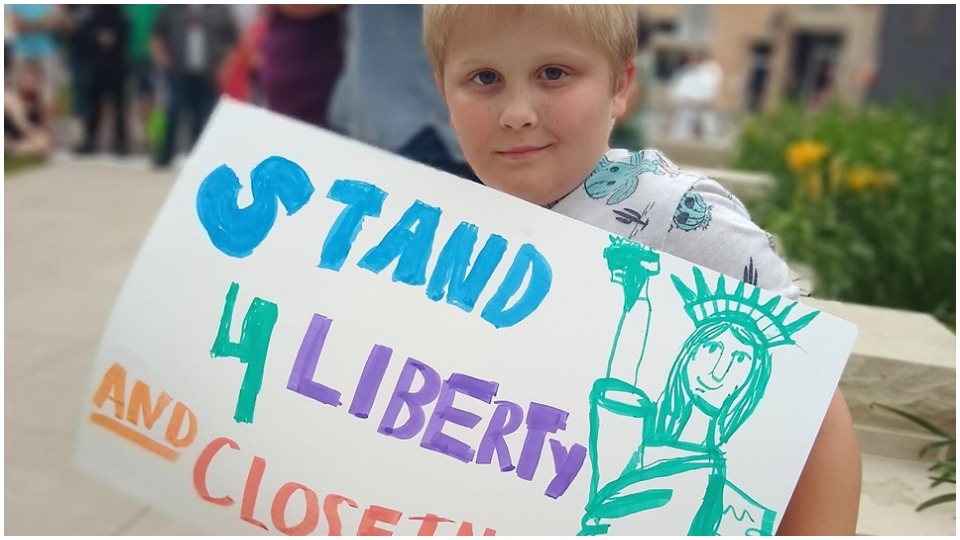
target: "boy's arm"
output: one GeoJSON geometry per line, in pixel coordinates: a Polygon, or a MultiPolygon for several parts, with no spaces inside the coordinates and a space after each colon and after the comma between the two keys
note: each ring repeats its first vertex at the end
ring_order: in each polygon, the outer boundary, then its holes
{"type": "Polygon", "coordinates": [[[837,535],[851,536],[856,533],[861,487],[861,458],[849,411],[839,388],[834,395],[790,502],[786,508],[777,535],[837,535]]]}

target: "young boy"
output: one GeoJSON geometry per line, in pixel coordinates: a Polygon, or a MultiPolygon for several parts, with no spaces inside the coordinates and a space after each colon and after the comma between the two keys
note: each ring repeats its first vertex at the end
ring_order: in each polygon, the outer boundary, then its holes
{"type": "MultiPolygon", "coordinates": [[[[742,204],[717,183],[694,173],[682,172],[655,149],[636,152],[609,149],[607,144],[614,120],[624,113],[629,87],[634,78],[632,59],[636,52],[636,13],[634,7],[606,5],[525,5],[521,6],[433,5],[424,9],[424,39],[436,79],[469,164],[484,184],[657,249],[795,300],[799,291],[791,282],[787,267],[771,247],[770,237],[754,224],[742,204]]],[[[855,533],[860,491],[860,456],[847,406],[837,390],[778,531],[782,534],[816,534],[851,535],[855,533]]]]}

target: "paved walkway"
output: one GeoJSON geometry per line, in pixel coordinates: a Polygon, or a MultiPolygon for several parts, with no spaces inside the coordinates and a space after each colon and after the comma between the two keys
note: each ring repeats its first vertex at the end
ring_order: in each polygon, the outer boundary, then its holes
{"type": "Polygon", "coordinates": [[[5,178],[5,372],[4,533],[14,535],[110,535],[197,534],[195,530],[176,523],[77,471],[73,464],[82,393],[106,320],[131,264],[174,179],[175,172],[151,172],[145,160],[112,161],[104,157],[81,161],[59,156],[51,164],[5,178]]]}

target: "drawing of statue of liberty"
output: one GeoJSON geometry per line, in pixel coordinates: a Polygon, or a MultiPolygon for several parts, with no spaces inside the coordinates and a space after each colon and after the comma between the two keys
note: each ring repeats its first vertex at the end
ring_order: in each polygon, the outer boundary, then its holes
{"type": "Polygon", "coordinates": [[[779,295],[761,305],[758,287],[747,295],[741,281],[733,291],[727,291],[723,275],[711,289],[699,268],[693,267],[694,288],[688,287],[676,274],[670,277],[694,326],[672,365],[659,401],[653,401],[638,387],[639,371],[645,350],[651,310],[647,279],[659,272],[659,256],[653,251],[628,241],[610,238],[614,243],[604,251],[613,281],[624,287],[624,310],[615,337],[605,376],[595,381],[589,398],[590,416],[589,455],[592,469],[589,494],[579,535],[597,535],[611,533],[611,528],[629,524],[631,533],[642,532],[645,524],[656,523],[658,510],[665,512],[659,519],[689,520],[688,535],[771,535],[777,513],[757,502],[728,479],[723,447],[754,412],[763,396],[772,370],[772,348],[796,344],[792,337],[810,323],[819,312],[812,312],[789,323],[788,316],[797,303],[791,302],[781,309],[779,295]],[[622,329],[630,323],[635,302],[643,301],[649,310],[640,347],[623,352],[622,329]],[[624,433],[635,434],[636,447],[622,444],[624,433]],[[625,369],[614,364],[619,360],[628,364],[625,369]],[[656,272],[648,262],[657,259],[656,272]],[[646,267],[635,261],[647,261],[646,267]]]}
{"type": "Polygon", "coordinates": [[[636,385],[640,363],[644,354],[652,309],[647,293],[649,279],[659,273],[659,254],[648,248],[616,236],[610,236],[611,245],[604,249],[604,254],[611,276],[611,281],[622,286],[624,294],[624,302],[622,314],[618,325],[605,374],[606,378],[617,378],[636,385]],[[628,335],[623,336],[622,331],[629,319],[630,324],[628,335]]]}

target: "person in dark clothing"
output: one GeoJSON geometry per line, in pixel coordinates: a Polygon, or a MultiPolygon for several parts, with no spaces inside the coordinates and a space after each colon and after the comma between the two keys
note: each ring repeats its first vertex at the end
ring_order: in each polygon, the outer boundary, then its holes
{"type": "Polygon", "coordinates": [[[327,128],[327,109],[332,90],[343,65],[341,7],[333,5],[274,5],[266,7],[267,25],[262,50],[260,78],[268,109],[320,127],[327,128]]]}
{"type": "Polygon", "coordinates": [[[104,102],[109,101],[112,109],[114,122],[113,149],[116,154],[123,155],[127,153],[128,146],[126,125],[127,113],[124,85],[127,74],[126,54],[129,31],[129,25],[119,5],[97,5],[89,17],[79,29],[79,43],[84,57],[88,59],[91,74],[90,85],[90,109],[86,121],[84,141],[77,152],[87,154],[97,151],[97,143],[104,102]]]}
{"type": "Polygon", "coordinates": [[[85,127],[90,110],[90,98],[91,80],[90,63],[83,42],[83,35],[80,31],[88,21],[93,11],[94,6],[78,4],[65,4],[66,21],[65,25],[68,67],[70,78],[70,95],[73,115],[85,127]]]}
{"type": "Polygon", "coordinates": [[[167,104],[167,122],[163,145],[153,163],[159,167],[166,167],[171,163],[176,149],[176,138],[182,114],[188,112],[191,116],[191,146],[196,142],[216,102],[218,82],[231,52],[237,41],[237,29],[229,8],[224,5],[165,5],[161,10],[155,23],[151,47],[155,64],[160,71],[166,75],[169,89],[169,100],[167,104]]]}

